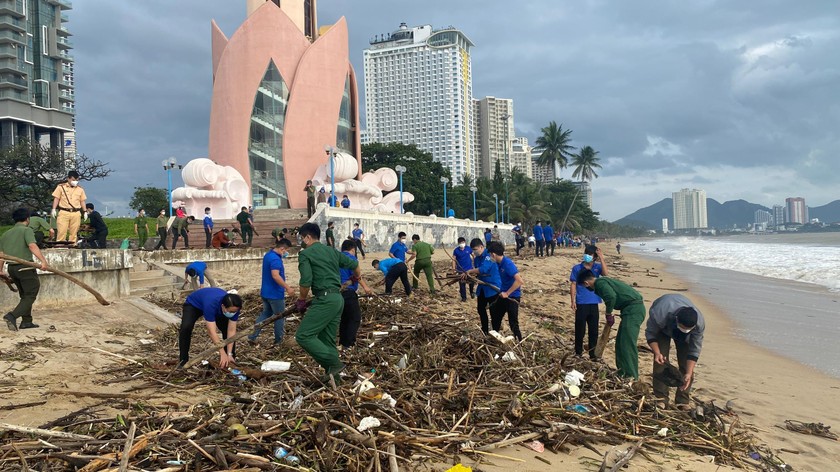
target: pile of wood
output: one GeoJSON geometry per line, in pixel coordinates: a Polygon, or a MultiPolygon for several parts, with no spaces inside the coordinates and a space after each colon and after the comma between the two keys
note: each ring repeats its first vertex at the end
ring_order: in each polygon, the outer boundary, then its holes
{"type": "MultiPolygon", "coordinates": [[[[754,438],[733,413],[705,400],[690,412],[668,409],[657,403],[643,384],[619,379],[607,365],[572,357],[573,349],[566,341],[550,335],[531,335],[520,343],[482,336],[475,320],[452,314],[446,299],[436,298],[364,298],[364,320],[357,346],[343,356],[348,366],[340,386],[313,386],[321,371],[296,345],[273,350],[240,344],[237,373],[215,369],[212,362],[185,370],[174,370],[178,332],[174,326],[154,334],[154,344],[140,345],[134,353],[122,353],[137,360],[102,373],[104,383],[134,385],[127,393],[109,396],[103,405],[124,411],[117,417],[88,408],[42,426],[41,430],[6,429],[0,449],[0,469],[26,467],[38,470],[280,470],[411,470],[424,461],[451,463],[460,455],[497,462],[508,460],[500,448],[537,441],[548,451],[559,452],[580,444],[602,455],[610,444],[633,443],[636,457],[672,447],[714,457],[716,463],[760,470],[784,470],[768,462],[749,458],[757,449],[754,438]],[[291,361],[293,367],[287,372],[264,373],[258,367],[265,360],[291,361]],[[574,369],[584,374],[579,398],[564,383],[564,377],[574,369]]],[[[193,353],[209,346],[205,332],[196,328],[193,353]]],[[[256,294],[245,294],[248,305],[256,305],[256,294]]],[[[551,463],[551,452],[540,454],[540,460],[551,463]]],[[[294,332],[295,321],[287,322],[287,332],[294,332]]]]}

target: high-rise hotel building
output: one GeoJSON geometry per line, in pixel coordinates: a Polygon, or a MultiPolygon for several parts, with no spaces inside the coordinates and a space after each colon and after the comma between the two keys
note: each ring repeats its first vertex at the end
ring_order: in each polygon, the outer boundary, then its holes
{"type": "Polygon", "coordinates": [[[371,39],[369,48],[364,51],[364,75],[366,128],[370,142],[415,144],[419,148],[432,154],[435,160],[449,168],[456,183],[466,174],[477,176],[478,169],[474,135],[476,123],[473,104],[471,58],[470,51],[474,45],[462,32],[452,27],[435,30],[429,25],[409,27],[404,23],[391,34],[378,35],[371,39]]]}
{"type": "Polygon", "coordinates": [[[804,198],[800,197],[790,197],[785,199],[786,215],[786,223],[806,224],[810,222],[808,211],[804,198]]]}
{"type": "Polygon", "coordinates": [[[45,145],[64,152],[65,134],[74,132],[75,97],[73,78],[73,57],[69,54],[72,47],[69,37],[70,33],[65,25],[69,21],[64,12],[72,8],[69,0],[0,0],[0,147],[12,146],[24,140],[45,145]]]}
{"type": "Polygon", "coordinates": [[[686,188],[672,194],[673,202],[674,230],[688,229],[703,229],[708,227],[707,211],[706,192],[702,190],[686,188]]]}

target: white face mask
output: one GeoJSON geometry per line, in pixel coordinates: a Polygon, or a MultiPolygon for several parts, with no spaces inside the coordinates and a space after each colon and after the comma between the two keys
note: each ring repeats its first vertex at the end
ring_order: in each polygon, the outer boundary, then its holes
{"type": "Polygon", "coordinates": [[[78,185],[78,181],[74,180],[69,181],[69,183],[72,187],[76,187],[78,185]]]}
{"type": "Polygon", "coordinates": [[[466,244],[464,243],[460,243],[459,246],[462,250],[463,249],[466,247],[466,244]]]}
{"type": "Polygon", "coordinates": [[[139,213],[141,217],[144,216],[145,216],[145,212],[141,212],[139,213]]]}

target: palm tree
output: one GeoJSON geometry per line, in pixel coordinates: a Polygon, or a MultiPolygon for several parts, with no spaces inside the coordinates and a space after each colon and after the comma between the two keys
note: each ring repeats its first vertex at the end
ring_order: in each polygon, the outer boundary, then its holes
{"type": "Polygon", "coordinates": [[[574,146],[570,145],[572,130],[568,129],[564,130],[562,124],[558,126],[555,121],[551,121],[547,127],[542,128],[542,135],[537,138],[536,143],[537,148],[542,149],[542,153],[538,159],[538,164],[542,166],[551,166],[552,170],[557,165],[562,169],[567,167],[569,158],[573,156],[574,146]]]}
{"type": "Polygon", "coordinates": [[[601,169],[602,167],[599,163],[600,158],[596,156],[600,153],[592,148],[593,147],[587,145],[582,148],[579,153],[573,156],[572,165],[575,169],[572,175],[573,179],[578,178],[582,181],[590,181],[599,176],[593,169],[601,169]]]}

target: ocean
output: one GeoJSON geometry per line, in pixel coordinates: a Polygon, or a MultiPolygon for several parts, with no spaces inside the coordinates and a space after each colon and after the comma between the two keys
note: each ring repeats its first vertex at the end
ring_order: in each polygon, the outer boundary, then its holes
{"type": "Polygon", "coordinates": [[[667,238],[625,243],[622,248],[639,255],[661,260],[669,271],[692,285],[687,297],[694,293],[715,305],[735,322],[735,334],[772,351],[840,378],[840,233],[811,233],[756,236],[747,235],[713,238],[667,238]]]}

